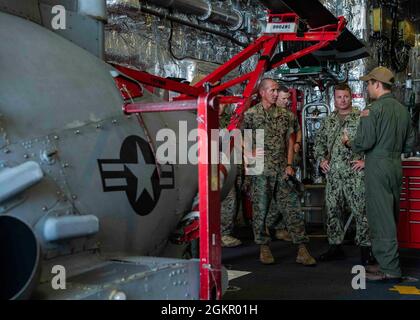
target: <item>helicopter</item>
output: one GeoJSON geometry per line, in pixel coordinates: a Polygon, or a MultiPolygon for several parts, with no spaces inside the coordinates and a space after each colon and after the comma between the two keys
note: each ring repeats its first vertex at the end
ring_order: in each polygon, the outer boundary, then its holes
{"type": "MultiPolygon", "coordinates": [[[[0,0],[0,40],[2,44],[0,52],[0,230],[0,269],[0,299],[105,299],[114,300],[137,299],[198,299],[200,295],[200,259],[182,259],[185,247],[171,245],[170,237],[185,217],[196,209],[198,184],[197,165],[192,163],[161,163],[156,155],[158,131],[162,129],[169,129],[181,136],[179,122],[185,123],[187,132],[197,128],[197,114],[191,110],[134,114],[123,112],[122,108],[127,99],[137,103],[158,103],[163,100],[150,92],[143,85],[136,86],[137,81],[114,66],[103,61],[103,40],[100,36],[106,16],[106,1],[77,1],[81,15],[70,15],[74,28],[65,31],[70,33],[78,28],[87,28],[79,42],[70,41],[46,26],[58,11],[50,10],[62,2],[45,0],[19,1],[0,0]],[[86,22],[86,16],[93,16],[95,21],[86,22]],[[127,86],[134,84],[136,95],[127,86]]],[[[222,199],[233,183],[235,172],[231,169],[223,185],[222,199]]],[[[227,288],[227,274],[223,271],[222,292],[227,288]]],[[[180,141],[176,140],[174,148],[181,150],[180,141]]],[[[187,141],[187,151],[195,141],[187,141]]],[[[284,57],[280,57],[273,63],[280,63],[284,57]]]]}

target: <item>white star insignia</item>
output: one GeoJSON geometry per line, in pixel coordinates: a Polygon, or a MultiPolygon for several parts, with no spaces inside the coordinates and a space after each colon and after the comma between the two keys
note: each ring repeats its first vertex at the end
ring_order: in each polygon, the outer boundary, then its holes
{"type": "Polygon", "coordinates": [[[156,168],[155,164],[150,164],[146,163],[144,159],[143,154],[137,143],[136,144],[138,163],[126,163],[125,165],[132,173],[136,177],[137,181],[136,198],[136,203],[145,189],[153,200],[155,200],[154,197],[153,187],[151,182],[152,176],[156,168]]]}

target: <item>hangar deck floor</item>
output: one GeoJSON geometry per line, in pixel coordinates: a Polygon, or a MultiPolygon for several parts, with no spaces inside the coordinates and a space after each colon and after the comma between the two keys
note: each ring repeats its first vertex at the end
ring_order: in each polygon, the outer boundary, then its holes
{"type": "MultiPolygon", "coordinates": [[[[228,289],[223,297],[223,300],[231,300],[264,299],[268,300],[279,299],[334,299],[343,300],[366,299],[393,299],[397,300],[414,299],[420,299],[420,283],[414,279],[420,279],[420,250],[410,249],[401,249],[400,254],[404,280],[396,288],[394,284],[375,284],[367,282],[365,290],[354,290],[351,285],[354,275],[350,273],[353,266],[359,264],[360,254],[358,247],[351,245],[343,246],[348,259],[344,260],[331,262],[318,262],[317,267],[306,267],[295,263],[296,253],[296,247],[289,242],[274,240],[271,245],[273,255],[277,262],[273,265],[262,265],[258,260],[259,248],[252,240],[252,235],[249,226],[238,229],[238,234],[243,242],[242,246],[235,248],[223,248],[222,257],[222,262],[229,271],[230,277],[234,274],[239,275],[241,270],[249,273],[230,280],[228,289]]],[[[316,230],[308,230],[311,240],[309,247],[312,255],[317,257],[326,250],[328,246],[325,236],[320,235],[316,230]]]]}

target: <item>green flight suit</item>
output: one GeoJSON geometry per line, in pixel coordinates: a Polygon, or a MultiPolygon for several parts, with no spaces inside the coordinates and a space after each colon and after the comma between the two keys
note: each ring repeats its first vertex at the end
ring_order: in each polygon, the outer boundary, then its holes
{"type": "Polygon", "coordinates": [[[361,117],[360,123],[355,137],[351,144],[353,152],[365,152],[365,180],[367,216],[370,229],[373,254],[379,263],[381,271],[392,276],[401,276],[399,261],[397,233],[397,226],[399,214],[399,207],[402,178],[401,153],[411,152],[414,145],[415,134],[411,124],[410,115],[406,108],[395,99],[391,93],[387,93],[379,98],[368,107],[369,114],[361,117]]]}

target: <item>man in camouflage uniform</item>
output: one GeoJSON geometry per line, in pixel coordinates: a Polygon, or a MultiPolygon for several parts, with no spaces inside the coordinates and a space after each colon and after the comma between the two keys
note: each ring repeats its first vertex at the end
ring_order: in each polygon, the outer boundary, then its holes
{"type": "MultiPolygon", "coordinates": [[[[221,204],[221,243],[222,247],[235,247],[241,245],[242,243],[240,240],[232,236],[233,226],[234,228],[234,222],[239,208],[240,192],[242,183],[241,176],[241,171],[242,167],[239,165],[237,165],[237,170],[238,170],[235,182],[228,194],[221,204]]],[[[227,105],[221,104],[219,107],[219,126],[222,130],[227,127],[230,121],[231,115],[231,111],[226,109],[228,109],[227,105]]]]}
{"type": "MultiPolygon", "coordinates": [[[[279,92],[278,97],[276,102],[276,106],[284,109],[289,117],[289,130],[287,138],[289,142],[291,134],[293,141],[293,152],[294,150],[293,164],[294,166],[299,165],[299,153],[301,146],[302,136],[302,132],[297,118],[295,114],[288,109],[290,103],[289,99],[290,95],[289,89],[286,87],[281,85],[279,88],[279,92]]],[[[280,240],[288,241],[292,241],[292,240],[286,228],[284,219],[282,219],[275,234],[275,237],[280,240]]]]}
{"type": "Polygon", "coordinates": [[[275,106],[278,95],[278,85],[273,79],[263,79],[258,89],[261,98],[261,102],[248,110],[244,116],[244,129],[264,129],[264,150],[252,149],[252,155],[246,154],[246,158],[255,157],[264,153],[264,169],[263,174],[253,176],[252,186],[253,206],[253,229],[255,242],[260,245],[260,261],[264,264],[273,264],[274,260],[269,245],[271,238],[266,232],[266,228],[276,229],[280,216],[279,209],[285,218],[286,226],[290,233],[294,244],[298,244],[298,251],[296,262],[306,265],[315,265],[316,261],[308,252],[304,243],[310,242],[306,234],[303,217],[300,213],[300,206],[297,194],[288,187],[286,180],[287,175],[294,175],[293,168],[289,162],[293,156],[293,144],[287,149],[287,136],[289,129],[289,120],[286,112],[282,109],[275,106]]]}
{"type": "Polygon", "coordinates": [[[392,95],[392,86],[394,82],[394,75],[390,70],[384,67],[378,67],[359,79],[367,82],[367,87],[370,98],[376,100],[362,112],[357,133],[353,139],[348,134],[343,134],[342,143],[355,152],[366,152],[366,174],[365,183],[367,198],[367,216],[371,233],[373,253],[379,264],[367,267],[366,279],[371,281],[388,282],[399,282],[401,278],[401,270],[399,262],[397,231],[397,225],[400,212],[399,208],[402,179],[401,154],[412,152],[415,140],[415,132],[411,124],[410,115],[406,107],[399,103],[392,95]]]}
{"type": "Polygon", "coordinates": [[[287,87],[281,85],[279,88],[279,94],[276,103],[277,106],[285,109],[289,117],[290,125],[289,135],[294,133],[293,147],[294,153],[294,159],[298,155],[301,149],[302,139],[302,131],[300,127],[298,119],[296,115],[287,108],[289,108],[290,100],[289,100],[291,95],[287,87]]]}
{"type": "Polygon", "coordinates": [[[326,174],[327,181],[326,185],[327,231],[329,246],[328,251],[319,257],[319,261],[328,261],[346,258],[341,245],[344,239],[343,218],[344,205],[347,204],[356,222],[356,232],[355,243],[360,246],[362,265],[371,264],[370,249],[371,244],[366,213],[364,179],[364,158],[363,153],[356,153],[345,147],[341,142],[341,137],[344,131],[348,132],[349,136],[354,137],[356,133],[361,112],[352,108],[351,99],[351,88],[346,84],[336,85],[334,92],[335,106],[336,110],[323,120],[315,142],[314,151],[315,158],[319,161],[322,172],[326,174]]]}

